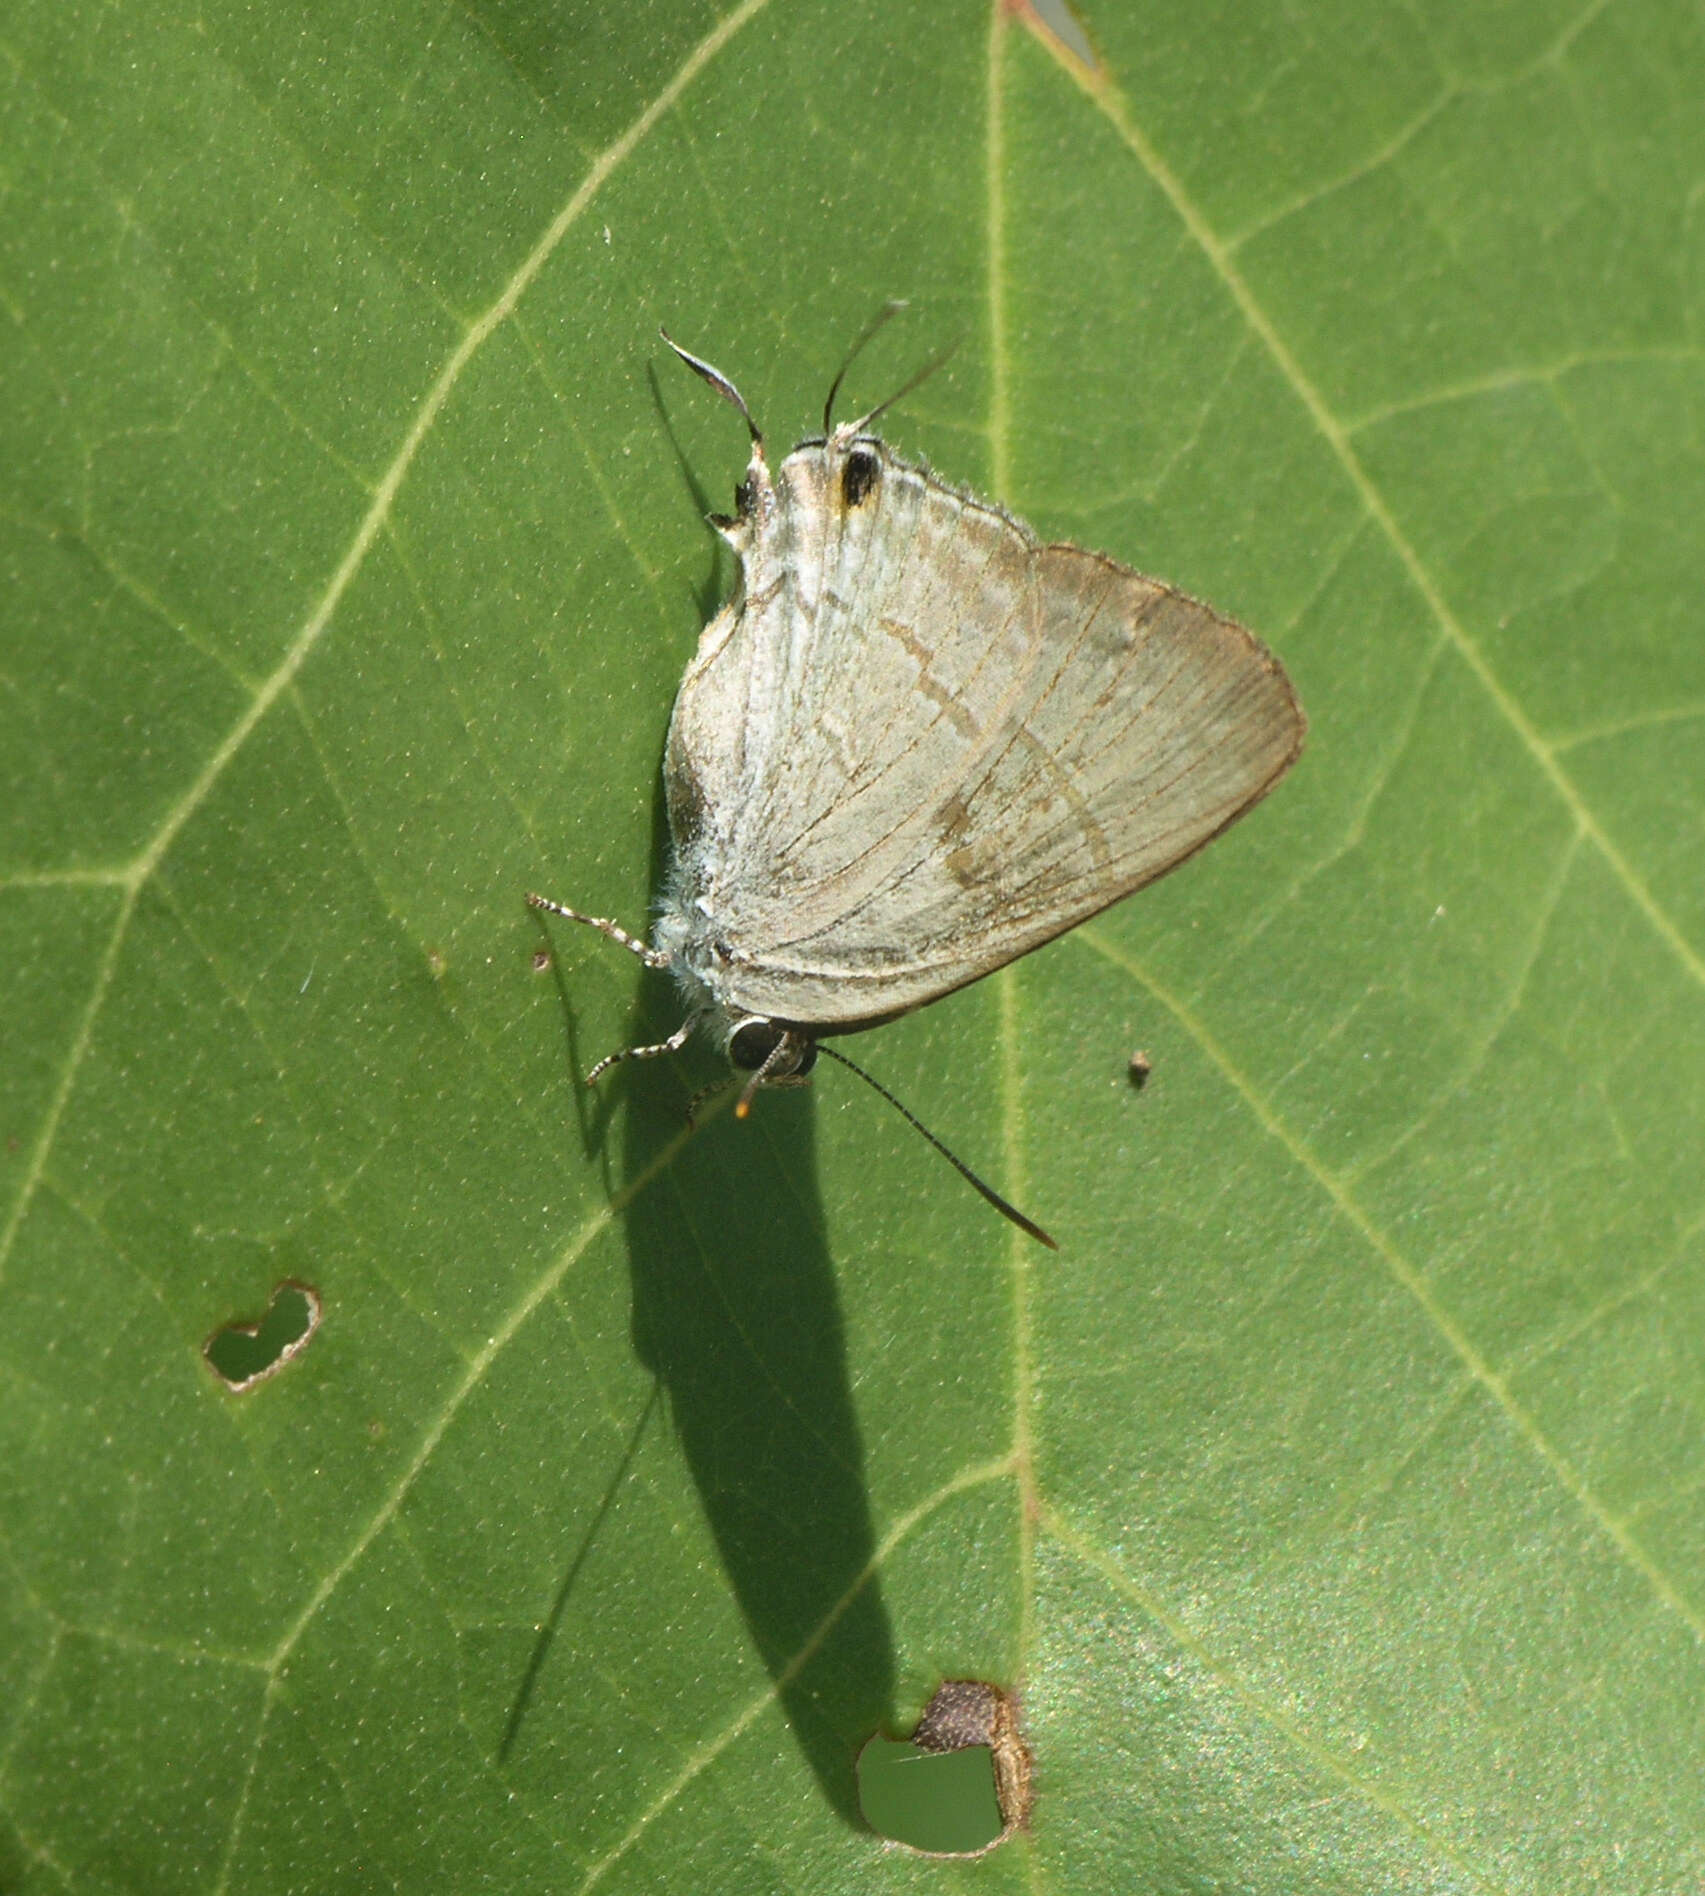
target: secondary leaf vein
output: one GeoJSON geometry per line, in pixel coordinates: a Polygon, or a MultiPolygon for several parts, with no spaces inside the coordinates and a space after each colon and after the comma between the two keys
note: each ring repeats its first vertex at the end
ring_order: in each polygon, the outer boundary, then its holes
{"type": "Polygon", "coordinates": [[[1480,686],[1652,928],[1693,980],[1705,987],[1705,956],[1691,944],[1605,829],[1580,790],[1469,633],[1398,522],[1384,496],[1355,451],[1345,424],[1334,414],[1238,268],[1228,248],[1132,116],[1124,96],[1110,87],[1088,92],[1184,224],[1349,479],[1365,511],[1377,523],[1437,623],[1460,652],[1480,686]]]}
{"type": "Polygon", "coordinates": [[[1515,1396],[1508,1376],[1495,1370],[1419,1271],[1357,1200],[1347,1180],[1327,1166],[1291,1127],[1187,1005],[1088,924],[1073,937],[1142,984],[1171,1012],[1243,1101],[1263,1128],[1316,1183],[1337,1211],[1380,1258],[1396,1282],[1408,1293],[1458,1360],[1502,1412],[1591,1524],[1645,1581],[1654,1595],[1688,1627],[1694,1637],[1705,1643],[1705,1617],[1633,1533],[1627,1518],[1608,1507],[1515,1396]]]}

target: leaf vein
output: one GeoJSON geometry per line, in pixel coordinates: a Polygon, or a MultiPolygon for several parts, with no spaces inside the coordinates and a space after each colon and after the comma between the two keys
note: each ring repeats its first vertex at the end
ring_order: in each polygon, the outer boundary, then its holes
{"type": "Polygon", "coordinates": [[[1119,1562],[1050,1506],[1044,1509],[1043,1523],[1059,1546],[1096,1573],[1119,1595],[1159,1625],[1190,1656],[1321,1771],[1339,1781],[1366,1804],[1392,1820],[1485,1892],[1492,1888],[1468,1862],[1392,1796],[1358,1774],[1282,1706],[1217,1660],[1186,1620],[1125,1571],[1119,1562]]]}
{"type": "Polygon", "coordinates": [[[1508,1375],[1495,1369],[1415,1267],[1357,1199],[1348,1180],[1328,1167],[1233,1060],[1194,1011],[1130,957],[1114,947],[1090,924],[1075,930],[1075,937],[1145,987],[1177,1020],[1244,1103],[1262,1128],[1317,1185],[1346,1223],[1359,1234],[1426,1317],[1445,1344],[1506,1417],[1559,1486],[1569,1495],[1588,1521],[1698,1640],[1705,1641],[1705,1616],[1632,1532],[1626,1517],[1610,1509],[1514,1394],[1508,1375]]]}
{"type": "Polygon", "coordinates": [[[487,310],[467,330],[430,387],[326,588],[273,671],[268,675],[130,867],[125,894],[60,1077],[21,1180],[19,1192],[0,1238],[0,1282],[81,1070],[141,892],[188,823],[206,801],[248,739],[302,669],[389,518],[396,497],[416,457],[472,358],[511,314],[566,235],[606,183],[639,146],[706,65],[769,1],[744,0],[702,39],[670,79],[621,136],[599,154],[581,182],[487,310]]]}
{"type": "Polygon", "coordinates": [[[1099,87],[1088,94],[1171,205],[1296,397],[1350,482],[1366,513],[1375,521],[1441,629],[1459,651],[1479,685],[1652,928],[1694,982],[1705,987],[1705,954],[1694,947],[1605,829],[1580,790],[1462,622],[1403,529],[1381,491],[1353,447],[1348,429],[1332,410],[1238,268],[1228,248],[1134,118],[1122,93],[1099,87]]]}
{"type": "Polygon", "coordinates": [[[707,1767],[714,1763],[799,1676],[843,1614],[897,1549],[926,1518],[957,1495],[1015,1473],[1011,1456],[966,1468],[898,1518],[859,1572],[791,1659],[753,1699],[715,1735],[690,1754],[677,1773],[608,1852],[591,1865],[579,1887],[578,1896],[587,1896],[707,1767]]]}

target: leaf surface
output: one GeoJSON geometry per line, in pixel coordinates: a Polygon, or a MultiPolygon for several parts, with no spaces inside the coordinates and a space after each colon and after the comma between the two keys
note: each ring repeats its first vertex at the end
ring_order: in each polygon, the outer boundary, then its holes
{"type": "Polygon", "coordinates": [[[8,1891],[801,1890],[1679,1891],[1699,1886],[1705,1354],[1705,751],[1702,23],[1681,4],[1084,8],[1089,68],[1015,3],[535,5],[70,10],[26,0],[4,22],[0,537],[0,1008],[7,1023],[0,1188],[0,1887],[8,1891]],[[951,363],[883,421],[897,449],[1244,618],[1282,653],[1313,723],[1307,755],[1272,800],[1175,878],[856,1050],[937,1132],[1062,1239],[1053,1258],[1001,1224],[849,1074],[682,1129],[708,1056],[627,1068],[588,1099],[574,1074],[679,1019],[674,995],[588,931],[540,932],[526,889],[640,926],[665,856],[657,765],[675,681],[732,573],[704,528],[744,462],[739,424],[655,340],[659,322],[732,375],[775,442],[810,432],[845,346],[889,295],[913,305],[853,369],[850,413],[957,338],[951,363]],[[874,1730],[905,1731],[944,1676],[1018,1686],[1037,1773],[1033,1831],[961,1867],[891,1851],[859,1827],[852,1759],[874,1730]],[[232,1395],[201,1352],[290,1281],[318,1293],[320,1327],[278,1374],[232,1395]]]}

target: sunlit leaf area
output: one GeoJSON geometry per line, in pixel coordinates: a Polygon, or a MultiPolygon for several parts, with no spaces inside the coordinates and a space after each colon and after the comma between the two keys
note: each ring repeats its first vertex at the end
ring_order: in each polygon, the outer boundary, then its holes
{"type": "Polygon", "coordinates": [[[1689,0],[1296,0],[1291,6],[840,0],[16,3],[0,16],[0,1879],[7,1896],[1012,1892],[1247,1892],[1249,1896],[1670,1896],[1705,1884],[1705,210],[1705,18],[1689,0]],[[724,1065],[706,1045],[581,1082],[597,1058],[680,1024],[670,978],[524,902],[529,889],[643,933],[668,862],[659,760],[676,684],[737,568],[704,516],[728,510],[749,449],[741,418],[667,351],[659,326],[734,379],[776,452],[813,433],[847,349],[888,299],[906,302],[850,367],[838,412],[861,413],[948,357],[878,423],[892,451],[1235,615],[1279,653],[1310,719],[1305,755],[1267,801],[1177,872],[1006,969],[846,1046],[970,1166],[1060,1240],[1052,1254],[994,1214],[880,1097],[825,1060],[807,1087],[685,1110],[724,1065]],[[920,1855],[865,1821],[856,1763],[870,1739],[905,1740],[942,1680],[988,1681],[1015,1709],[1032,1772],[1028,1818],[975,1859],[920,1855]]]}

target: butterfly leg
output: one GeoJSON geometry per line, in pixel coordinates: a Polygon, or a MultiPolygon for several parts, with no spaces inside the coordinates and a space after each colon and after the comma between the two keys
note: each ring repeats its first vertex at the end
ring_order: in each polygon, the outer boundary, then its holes
{"type": "Polygon", "coordinates": [[[662,1042],[620,1049],[600,1060],[587,1076],[587,1085],[591,1086],[611,1067],[624,1060],[652,1058],[679,1051],[683,1047],[701,1018],[697,1013],[689,1016],[673,1034],[662,1042]]]}
{"type": "MultiPolygon", "coordinates": [[[[670,957],[663,951],[651,948],[610,919],[586,915],[530,891],[525,898],[530,906],[592,927],[628,950],[650,967],[665,968],[670,965],[670,957]]],[[[653,1051],[674,1050],[665,1045],[653,1051]]]]}

